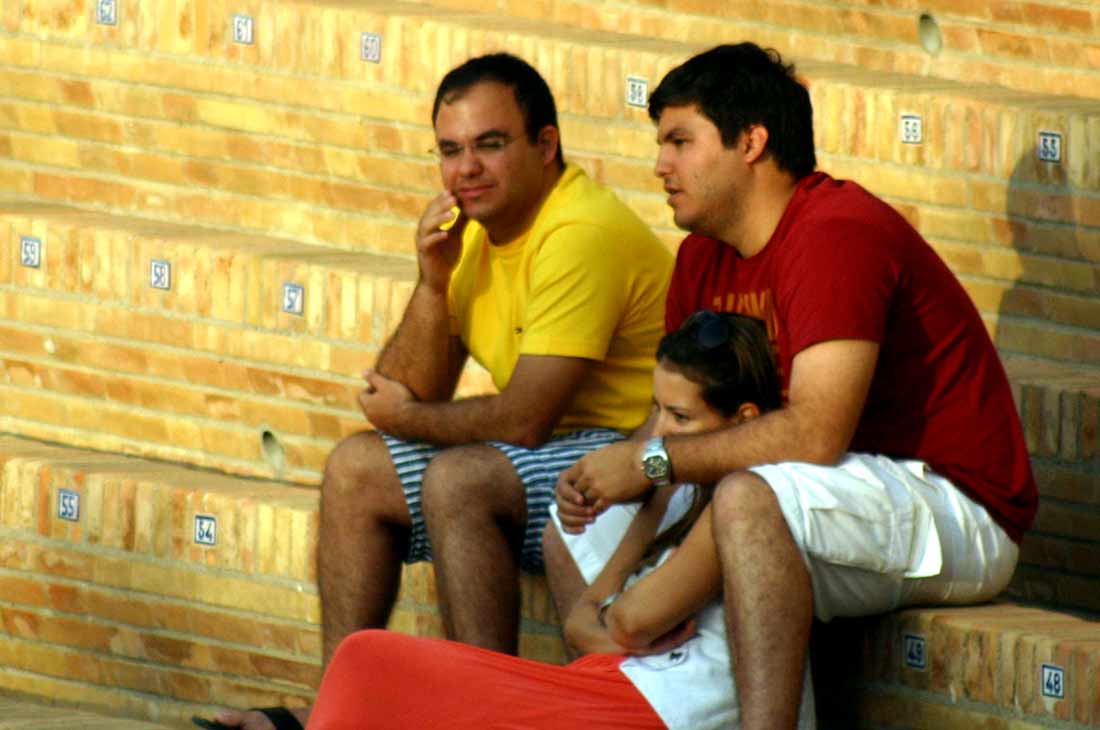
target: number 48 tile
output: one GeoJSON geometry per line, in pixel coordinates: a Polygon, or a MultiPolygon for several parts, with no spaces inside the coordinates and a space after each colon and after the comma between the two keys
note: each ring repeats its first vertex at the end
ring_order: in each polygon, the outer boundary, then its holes
{"type": "Polygon", "coordinates": [[[1059,699],[1065,698],[1065,683],[1064,670],[1061,666],[1046,664],[1042,664],[1041,670],[1042,674],[1041,681],[1042,692],[1043,696],[1059,699]]]}

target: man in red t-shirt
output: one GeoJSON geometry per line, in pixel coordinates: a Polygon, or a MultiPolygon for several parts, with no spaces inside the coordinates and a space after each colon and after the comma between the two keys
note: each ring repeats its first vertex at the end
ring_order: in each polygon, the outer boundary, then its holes
{"type": "MultiPolygon", "coordinates": [[[[621,442],[588,455],[561,476],[556,501],[563,530],[580,533],[608,506],[642,498],[654,485],[677,481],[718,483],[711,514],[726,607],[744,728],[794,728],[811,619],[872,614],[915,603],[971,603],[989,599],[1005,588],[1016,565],[1019,540],[1032,521],[1038,500],[1022,432],[1002,365],[974,305],[939,257],[899,214],[857,185],[816,172],[809,94],[775,53],[749,43],[719,47],[695,57],[666,75],[649,102],[661,146],[656,165],[678,225],[693,232],[681,245],[665,313],[670,330],[699,308],[755,315],[766,323],[782,373],[785,407],[745,424],[707,434],[621,442]]],[[[561,536],[548,530],[546,547],[557,554],[561,536]]]]}

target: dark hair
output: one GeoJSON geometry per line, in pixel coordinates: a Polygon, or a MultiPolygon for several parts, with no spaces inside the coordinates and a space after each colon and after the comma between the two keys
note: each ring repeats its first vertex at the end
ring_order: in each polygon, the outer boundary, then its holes
{"type": "Polygon", "coordinates": [[[732,416],[743,403],[755,403],[762,413],[781,406],[780,384],[773,355],[764,326],[759,320],[743,315],[702,310],[688,317],[680,328],[668,334],[660,341],[657,352],[658,362],[677,371],[689,380],[701,386],[703,401],[726,417],[732,416]]]}
{"type": "MultiPolygon", "coordinates": [[[[781,407],[781,392],[777,369],[764,325],[759,320],[743,315],[700,310],[687,318],[679,328],[663,337],[657,349],[657,360],[661,365],[675,370],[691,381],[701,386],[703,400],[726,417],[734,415],[742,404],[752,402],[762,413],[781,407]]],[[[713,485],[696,485],[692,504],[685,514],[663,532],[652,542],[634,570],[655,565],[668,548],[680,543],[709,503],[713,494],[713,485]]]]}
{"type": "MultiPolygon", "coordinates": [[[[534,67],[522,59],[507,53],[495,53],[469,59],[446,74],[438,87],[432,109],[432,123],[436,121],[440,106],[458,99],[471,87],[482,82],[497,82],[512,89],[517,104],[524,118],[527,137],[532,144],[537,143],[539,132],[547,125],[558,128],[556,106],[553,96],[546,82],[534,67]]],[[[558,150],[556,158],[559,165],[565,165],[559,136],[558,150]]]]}
{"type": "Polygon", "coordinates": [[[812,106],[808,91],[796,78],[793,64],[784,64],[777,51],[746,42],[735,45],[721,45],[695,56],[668,73],[651,96],[648,109],[651,119],[656,122],[665,108],[671,106],[693,106],[718,127],[724,146],[733,147],[741,134],[753,125],[764,125],[769,135],[765,152],[771,155],[779,168],[799,179],[813,172],[816,166],[813,132],[812,106]]]}

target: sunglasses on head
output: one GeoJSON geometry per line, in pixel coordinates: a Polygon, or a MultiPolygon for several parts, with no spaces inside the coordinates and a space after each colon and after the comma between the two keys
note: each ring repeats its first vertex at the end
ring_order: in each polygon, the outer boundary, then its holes
{"type": "Polygon", "coordinates": [[[685,327],[693,326],[697,327],[695,334],[697,344],[705,351],[720,347],[728,343],[731,338],[730,322],[726,316],[710,310],[700,310],[689,317],[684,323],[685,327]]]}

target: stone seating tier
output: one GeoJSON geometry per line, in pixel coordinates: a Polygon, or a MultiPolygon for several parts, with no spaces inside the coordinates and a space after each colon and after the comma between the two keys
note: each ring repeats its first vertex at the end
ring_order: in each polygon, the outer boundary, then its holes
{"type": "MultiPolygon", "coordinates": [[[[0,10],[0,431],[0,488],[0,687],[186,727],[188,715],[215,707],[304,702],[317,681],[319,642],[315,566],[317,479],[330,446],[364,424],[354,402],[360,379],[407,301],[416,275],[409,251],[418,212],[437,189],[428,116],[434,86],[444,72],[465,56],[506,48],[533,60],[556,90],[567,157],[616,189],[673,249],[679,239],[652,171],[654,130],[639,103],[666,70],[709,43],[752,36],[797,61],[814,100],[820,166],[886,197],[930,240],[968,289],[1005,357],[1044,501],[1005,602],[980,609],[913,609],[871,621],[834,623],[816,638],[837,728],[1080,728],[1100,724],[1100,633],[1100,294],[1100,110],[1094,42],[1098,11],[1083,2],[924,3],[939,18],[947,46],[935,59],[912,50],[915,7],[907,0],[832,3],[845,22],[834,27],[818,3],[711,3],[692,0],[497,2],[494,15],[468,0],[244,2],[239,8],[212,2],[115,4],[114,25],[96,22],[107,1],[14,0],[0,10]],[[252,21],[249,44],[233,40],[244,17],[252,21]]],[[[524,581],[522,652],[551,662],[563,659],[556,618],[541,578],[524,581]]],[[[440,635],[430,566],[407,568],[394,629],[440,635]]],[[[485,372],[468,368],[461,393],[490,391],[485,372]]]]}
{"type": "MultiPolygon", "coordinates": [[[[548,0],[536,4],[522,0],[498,0],[492,5],[503,15],[583,28],[707,45],[748,37],[763,45],[796,50],[801,57],[885,71],[967,82],[991,83],[1024,91],[1100,99],[1100,9],[1086,0],[1031,0],[1027,2],[971,0],[833,0],[829,3],[788,0],[724,2],[720,0],[626,0],[612,4],[596,0],[548,0]]],[[[474,0],[423,0],[428,6],[485,11],[485,3],[474,0]]]]}
{"type": "MultiPolygon", "coordinates": [[[[10,437],[0,439],[0,687],[185,727],[191,713],[207,713],[220,705],[243,706],[307,702],[319,676],[319,610],[313,562],[317,529],[317,490],[10,437]]],[[[980,607],[908,610],[867,621],[838,621],[816,630],[815,649],[823,713],[844,723],[822,727],[1006,728],[1091,727],[1100,721],[1100,647],[1096,614],[1004,601],[980,607]]],[[[544,661],[564,661],[557,619],[542,577],[523,577],[521,654],[544,661]]],[[[430,565],[407,567],[391,628],[421,635],[442,636],[430,565]]]]}
{"type": "MultiPolygon", "coordinates": [[[[6,91],[0,115],[0,193],[156,220],[195,224],[343,249],[408,255],[413,225],[425,201],[437,191],[428,120],[433,86],[457,58],[501,48],[519,51],[542,69],[558,95],[566,154],[618,190],[671,247],[679,240],[652,169],[653,129],[644,110],[627,102],[628,85],[638,102],[666,70],[700,47],[701,42],[557,25],[511,16],[376,0],[354,4],[287,0],[239,12],[204,4],[143,4],[111,26],[95,23],[96,2],[26,3],[22,13],[7,12],[0,34],[0,78],[6,91]],[[229,31],[235,17],[244,14],[253,21],[252,44],[235,43],[229,31]],[[379,63],[361,60],[363,33],[376,33],[381,42],[379,63]]],[[[1100,365],[1096,284],[1100,279],[1100,170],[1091,151],[1100,147],[1100,100],[994,87],[986,76],[958,81],[820,61],[793,38],[778,47],[799,62],[817,108],[817,142],[823,169],[858,180],[893,203],[930,239],[966,283],[1005,352],[1100,365]],[[1039,134],[1056,134],[1061,162],[1038,161],[1039,134]]],[[[650,6],[636,2],[620,12],[649,13],[650,6]]],[[[677,7],[687,17],[703,10],[677,7]]]]}

